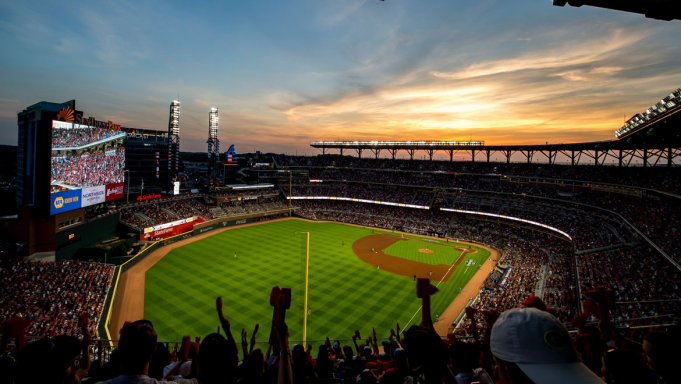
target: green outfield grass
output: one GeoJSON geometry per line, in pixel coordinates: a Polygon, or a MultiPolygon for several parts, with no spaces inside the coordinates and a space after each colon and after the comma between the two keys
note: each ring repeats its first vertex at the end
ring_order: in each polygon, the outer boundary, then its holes
{"type": "Polygon", "coordinates": [[[398,241],[382,251],[386,254],[410,260],[432,265],[452,265],[462,253],[452,247],[456,246],[463,246],[460,244],[448,242],[449,246],[435,244],[431,242],[417,241],[413,239],[408,241],[398,241]],[[418,250],[427,248],[434,253],[423,253],[418,250]]]}
{"type": "MultiPolygon", "coordinates": [[[[293,304],[287,316],[290,332],[290,341],[302,339],[303,287],[302,271],[304,256],[303,231],[310,231],[309,305],[312,310],[308,320],[308,340],[320,340],[327,336],[331,338],[349,338],[356,328],[368,336],[372,327],[376,328],[378,337],[386,337],[398,321],[403,328],[421,306],[415,295],[415,284],[412,278],[395,275],[364,263],[353,254],[351,246],[355,240],[373,234],[371,229],[332,223],[317,223],[300,220],[288,220],[228,230],[173,250],[146,273],[145,296],[145,318],[152,321],[161,341],[179,341],[183,335],[204,336],[216,330],[219,324],[215,312],[215,296],[223,296],[225,314],[232,323],[232,330],[236,338],[243,327],[250,333],[256,323],[260,323],[259,341],[265,341],[269,332],[272,312],[269,302],[269,293],[274,285],[293,288],[293,304]]],[[[462,265],[452,275],[449,282],[439,285],[440,292],[432,298],[433,313],[442,313],[458,293],[458,287],[464,287],[478,268],[462,265]]],[[[481,264],[490,255],[485,249],[467,257],[481,264]]],[[[420,314],[414,317],[412,324],[420,323],[420,314]]]]}

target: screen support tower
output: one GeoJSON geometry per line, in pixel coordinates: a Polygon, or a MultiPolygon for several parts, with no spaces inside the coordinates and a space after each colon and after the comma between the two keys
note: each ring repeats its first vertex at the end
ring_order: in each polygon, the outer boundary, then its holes
{"type": "Polygon", "coordinates": [[[207,144],[208,144],[208,176],[213,176],[217,173],[219,157],[220,150],[219,150],[218,127],[219,118],[218,113],[218,108],[211,108],[209,115],[209,132],[207,144]]]}
{"type": "Polygon", "coordinates": [[[180,100],[173,100],[170,106],[168,133],[168,179],[167,181],[169,186],[170,181],[175,178],[178,172],[180,152],[180,126],[179,122],[180,116],[180,100]]]}

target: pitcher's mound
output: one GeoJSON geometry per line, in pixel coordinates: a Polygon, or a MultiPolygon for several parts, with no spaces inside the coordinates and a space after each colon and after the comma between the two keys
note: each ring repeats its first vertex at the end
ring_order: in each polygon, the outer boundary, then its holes
{"type": "Polygon", "coordinates": [[[424,253],[433,253],[433,250],[427,249],[418,249],[419,252],[424,253]]]}

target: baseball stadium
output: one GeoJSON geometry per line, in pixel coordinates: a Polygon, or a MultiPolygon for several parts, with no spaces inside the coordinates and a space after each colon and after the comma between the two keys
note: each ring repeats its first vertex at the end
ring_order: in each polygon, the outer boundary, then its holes
{"type": "MultiPolygon", "coordinates": [[[[681,134],[681,88],[671,87],[611,130],[613,139],[563,143],[487,143],[481,140],[389,140],[325,140],[304,140],[310,155],[270,152],[237,153],[234,145],[220,152],[218,107],[207,109],[207,151],[197,154],[181,150],[181,101],[171,100],[167,130],[130,127],[134,120],[116,121],[89,101],[37,102],[17,113],[16,214],[0,218],[0,321],[3,330],[0,351],[0,372],[14,383],[57,382],[282,384],[521,383],[679,383],[681,377],[674,365],[681,353],[681,134]],[[45,370],[37,370],[27,361],[46,360],[45,370]],[[78,108],[92,108],[94,117],[78,108]]],[[[677,14],[654,10],[623,9],[658,19],[677,14]]]]}

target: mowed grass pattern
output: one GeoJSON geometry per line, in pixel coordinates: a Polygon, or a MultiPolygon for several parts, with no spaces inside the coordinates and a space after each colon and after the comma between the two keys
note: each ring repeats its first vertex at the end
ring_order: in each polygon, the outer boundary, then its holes
{"type": "MultiPolygon", "coordinates": [[[[179,341],[183,335],[203,336],[216,331],[219,324],[215,310],[215,298],[222,295],[225,314],[231,322],[233,335],[238,339],[241,328],[245,328],[250,335],[256,322],[260,324],[258,341],[266,341],[270,328],[272,312],[269,302],[270,289],[275,285],[292,288],[293,302],[287,316],[291,340],[302,340],[303,296],[304,231],[310,231],[310,255],[308,304],[312,310],[308,320],[307,340],[320,340],[327,336],[331,338],[349,338],[357,328],[366,336],[374,326],[379,337],[387,337],[390,329],[397,321],[404,327],[420,307],[420,301],[416,298],[414,279],[379,270],[358,259],[350,247],[356,239],[372,234],[372,229],[329,223],[317,223],[300,220],[287,220],[228,230],[173,250],[146,273],[145,296],[145,318],[152,321],[161,341],[179,341]]],[[[442,313],[458,293],[458,287],[466,285],[476,270],[461,266],[450,280],[439,287],[441,291],[432,300],[434,313],[442,313]]],[[[488,255],[480,252],[471,257],[482,263],[488,255]]],[[[411,324],[420,323],[420,315],[416,315],[411,324]]]]}
{"type": "Polygon", "coordinates": [[[447,243],[451,246],[447,246],[416,240],[410,240],[406,241],[399,241],[395,243],[383,250],[384,253],[393,256],[432,265],[452,265],[460,255],[462,253],[452,247],[457,246],[463,246],[456,243],[447,243]],[[418,250],[427,248],[434,253],[423,253],[418,250]]]}

